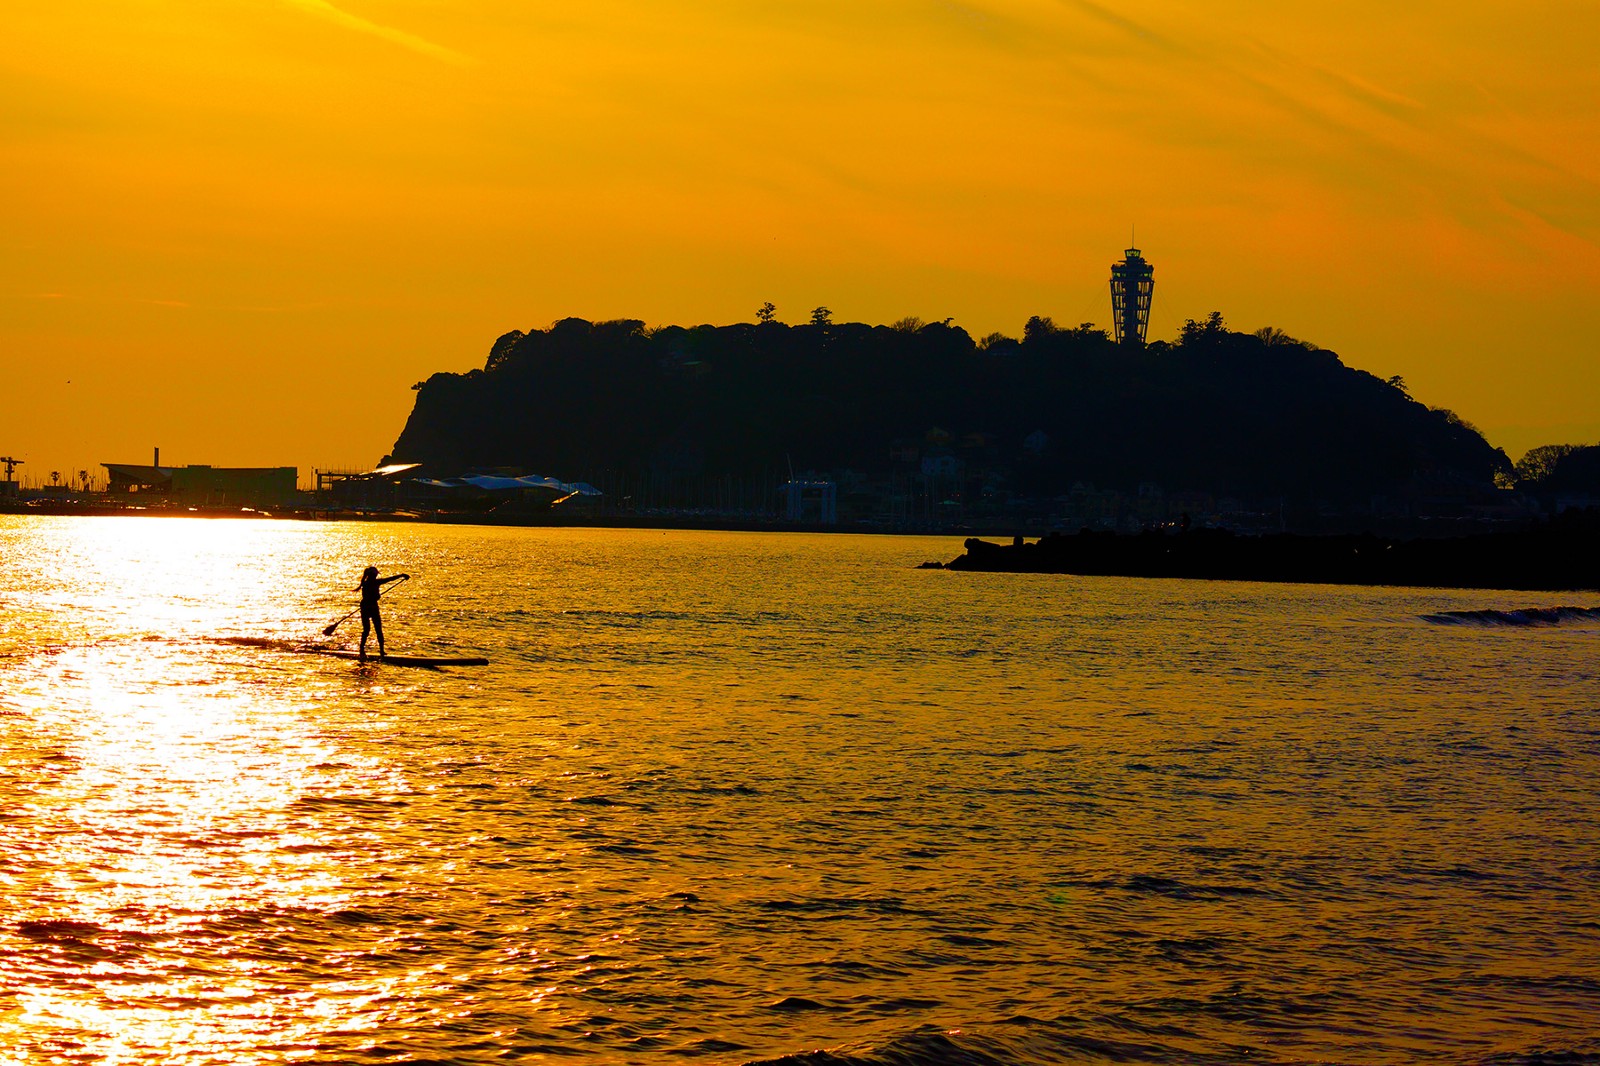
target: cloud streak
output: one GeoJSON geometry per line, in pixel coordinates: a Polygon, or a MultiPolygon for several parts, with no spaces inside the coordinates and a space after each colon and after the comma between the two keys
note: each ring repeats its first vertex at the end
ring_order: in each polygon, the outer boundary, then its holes
{"type": "Polygon", "coordinates": [[[1317,63],[1248,38],[1215,40],[1198,48],[1091,0],[1059,0],[1063,7],[1075,10],[1119,31],[1173,70],[1183,70],[1192,89],[1202,77],[1210,82],[1210,92],[1196,95],[1214,103],[1227,98],[1229,86],[1270,107],[1303,130],[1318,131],[1344,147],[1327,151],[1316,170],[1325,177],[1382,173],[1391,178],[1400,176],[1448,203],[1458,223],[1481,230],[1487,217],[1532,219],[1598,247],[1594,212],[1573,209],[1572,205],[1592,201],[1597,185],[1590,177],[1552,157],[1477,130],[1422,101],[1334,67],[1317,63]],[[1239,55],[1241,42],[1251,48],[1253,57],[1239,55]]]}
{"type": "Polygon", "coordinates": [[[352,31],[372,35],[409,50],[454,65],[467,65],[471,63],[470,58],[460,53],[404,31],[378,24],[345,11],[326,0],[284,0],[289,6],[327,20],[352,31]]]}
{"type": "Polygon", "coordinates": [[[1154,31],[1147,26],[1090,0],[1063,0],[1066,6],[1072,7],[1120,30],[1133,37],[1162,51],[1187,57],[1191,55],[1190,50],[1154,31]]]}

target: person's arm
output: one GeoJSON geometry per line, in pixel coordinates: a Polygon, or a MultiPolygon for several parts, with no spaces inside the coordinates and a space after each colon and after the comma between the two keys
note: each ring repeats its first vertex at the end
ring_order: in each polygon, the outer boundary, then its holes
{"type": "Polygon", "coordinates": [[[409,574],[403,574],[394,575],[380,580],[379,584],[386,584],[392,582],[409,578],[409,574]]]}

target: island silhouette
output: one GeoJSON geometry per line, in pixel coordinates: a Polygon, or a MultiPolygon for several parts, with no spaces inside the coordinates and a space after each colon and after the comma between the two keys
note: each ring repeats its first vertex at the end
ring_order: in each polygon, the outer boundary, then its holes
{"type": "Polygon", "coordinates": [[[417,385],[414,409],[384,464],[417,463],[425,476],[449,477],[473,470],[524,470],[592,484],[615,499],[649,487],[665,505],[694,506],[709,485],[814,476],[841,483],[841,510],[867,511],[887,497],[913,490],[977,516],[1084,491],[1234,497],[1290,526],[1310,513],[1356,515],[1426,497],[1462,510],[1516,476],[1509,458],[1455,413],[1417,401],[1399,377],[1384,379],[1344,364],[1337,354],[1274,329],[1233,332],[1218,313],[1186,323],[1175,340],[1122,345],[1089,323],[1068,329],[1034,316],[1017,338],[994,334],[976,340],[956,324],[906,319],[888,326],[833,322],[823,307],[804,325],[785,325],[767,304],[754,323],[647,328],[640,320],[562,319],[546,329],[508,332],[495,341],[481,370],[435,374],[417,385]]]}

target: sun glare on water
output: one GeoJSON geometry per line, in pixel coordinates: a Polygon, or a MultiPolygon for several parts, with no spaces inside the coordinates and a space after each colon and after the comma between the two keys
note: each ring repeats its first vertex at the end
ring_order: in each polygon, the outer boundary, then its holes
{"type": "Polygon", "coordinates": [[[304,636],[306,603],[285,592],[314,578],[280,569],[285,533],[263,523],[140,519],[80,525],[77,538],[40,541],[42,581],[28,595],[26,608],[70,621],[63,641],[32,649],[0,694],[3,879],[12,901],[7,909],[12,998],[0,1007],[0,1047],[20,1047],[48,1031],[54,1052],[104,1061],[190,1061],[259,1042],[270,1031],[288,1054],[329,1026],[329,1004],[349,998],[337,983],[312,990],[285,976],[279,962],[253,948],[286,914],[353,911],[362,891],[351,879],[347,853],[363,842],[339,834],[338,804],[351,796],[380,797],[406,787],[380,760],[351,754],[307,711],[317,694],[314,686],[287,687],[284,665],[212,638],[241,633],[304,636]],[[202,964],[184,950],[199,937],[216,944],[202,964]]]}

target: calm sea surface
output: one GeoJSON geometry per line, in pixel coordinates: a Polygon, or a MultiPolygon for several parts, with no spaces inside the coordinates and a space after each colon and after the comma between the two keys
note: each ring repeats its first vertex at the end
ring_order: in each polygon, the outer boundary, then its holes
{"type": "Polygon", "coordinates": [[[0,1063],[548,1062],[853,1063],[1600,1063],[1600,619],[1580,614],[1551,626],[1488,613],[1454,625],[1424,620],[1441,612],[1600,605],[1600,596],[985,575],[913,569],[960,553],[956,539],[111,518],[0,517],[0,1063]],[[391,652],[488,656],[491,667],[439,671],[362,665],[293,651],[356,603],[351,590],[366,564],[414,575],[383,599],[391,652]]]}

